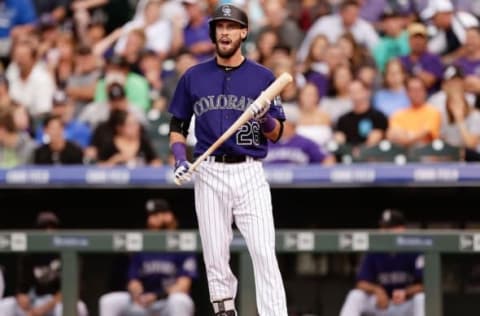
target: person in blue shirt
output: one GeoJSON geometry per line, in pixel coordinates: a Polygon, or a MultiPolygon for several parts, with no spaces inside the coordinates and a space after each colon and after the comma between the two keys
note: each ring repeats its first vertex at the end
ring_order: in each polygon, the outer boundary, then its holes
{"type": "MultiPolygon", "coordinates": [[[[196,255],[189,253],[173,253],[161,252],[157,253],[141,252],[133,255],[129,260],[127,292],[114,292],[103,295],[100,299],[99,305],[100,309],[99,316],[152,316],[156,315],[167,316],[194,316],[194,303],[189,294],[193,279],[197,278],[198,273],[196,255]]],[[[147,228],[152,231],[175,230],[178,225],[177,220],[168,202],[163,199],[151,199],[146,202],[147,218],[147,228]]]]}
{"type": "Polygon", "coordinates": [[[0,58],[7,59],[10,53],[10,46],[12,41],[32,30],[35,26],[37,19],[35,8],[32,0],[2,0],[0,3],[0,58]]]}
{"type": "MultiPolygon", "coordinates": [[[[65,139],[71,141],[84,148],[89,145],[92,133],[91,128],[86,124],[77,120],[74,118],[75,106],[63,90],[59,90],[54,93],[52,103],[52,114],[61,117],[62,121],[64,124],[65,139]]],[[[39,126],[36,131],[36,141],[41,144],[48,142],[45,138],[43,131],[43,126],[39,126]]]]}
{"type": "MultiPolygon", "coordinates": [[[[423,255],[416,253],[367,253],[363,259],[358,272],[356,288],[350,291],[342,308],[339,316],[360,316],[366,314],[374,316],[424,316],[425,297],[423,291],[423,272],[424,260],[423,255]]],[[[391,232],[400,233],[404,231],[406,222],[404,216],[400,211],[387,209],[382,214],[380,221],[380,228],[391,232]]]]}

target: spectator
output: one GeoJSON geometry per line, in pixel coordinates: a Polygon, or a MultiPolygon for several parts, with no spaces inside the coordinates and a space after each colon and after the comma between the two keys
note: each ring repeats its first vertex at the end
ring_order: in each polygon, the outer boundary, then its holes
{"type": "Polygon", "coordinates": [[[75,53],[74,62],[74,71],[67,81],[65,90],[69,98],[71,98],[75,106],[75,116],[90,102],[92,101],[94,97],[96,84],[101,74],[99,68],[99,61],[92,53],[91,49],[87,46],[78,46],[75,53]]]}
{"type": "Polygon", "coordinates": [[[435,93],[428,99],[428,103],[435,107],[441,114],[442,122],[446,122],[448,120],[447,115],[447,111],[446,107],[447,101],[447,95],[446,91],[451,89],[456,89],[462,92],[470,107],[474,107],[476,100],[476,95],[472,94],[465,91],[465,77],[463,71],[460,67],[456,66],[450,66],[445,69],[443,76],[442,89],[435,93]]]}
{"type": "Polygon", "coordinates": [[[351,33],[345,33],[338,39],[337,44],[345,56],[348,62],[352,69],[356,73],[363,65],[374,65],[374,61],[373,59],[365,48],[357,43],[355,39],[351,33]]]}
{"type": "Polygon", "coordinates": [[[50,19],[57,23],[62,23],[67,16],[68,12],[68,6],[71,0],[34,0],[35,7],[37,16],[50,19]]]}
{"type": "Polygon", "coordinates": [[[256,49],[250,53],[250,57],[257,62],[267,67],[271,67],[272,63],[271,56],[272,58],[274,48],[279,44],[279,38],[277,33],[272,29],[268,28],[264,28],[258,35],[256,41],[256,46],[255,44],[256,49]]]}
{"type": "Polygon", "coordinates": [[[9,85],[8,80],[4,73],[0,73],[0,111],[10,106],[12,102],[9,92],[9,85]]]}
{"type": "Polygon", "coordinates": [[[45,144],[36,149],[34,155],[34,163],[44,165],[59,165],[82,164],[83,160],[83,152],[80,146],[75,143],[65,139],[64,124],[60,116],[50,115],[44,120],[44,134],[45,144]]]}
{"type": "MultiPolygon", "coordinates": [[[[66,140],[74,142],[83,148],[89,144],[92,132],[88,125],[74,118],[74,114],[75,108],[72,101],[62,89],[55,92],[52,102],[53,106],[51,113],[52,115],[60,117],[64,126],[64,134],[66,140]]],[[[40,144],[45,142],[43,130],[43,126],[38,126],[36,133],[36,141],[40,144]]]]}
{"type": "Polygon", "coordinates": [[[74,71],[74,66],[75,42],[72,34],[68,33],[60,33],[55,41],[55,48],[54,48],[47,52],[47,65],[51,73],[55,80],[57,88],[64,89],[67,83],[67,81],[72,75],[74,71]]]}
{"type": "MultiPolygon", "coordinates": [[[[138,70],[139,65],[138,65],[143,52],[146,50],[146,35],[143,29],[135,29],[130,31],[127,37],[125,45],[122,51],[117,53],[126,60],[129,65],[131,71],[136,73],[140,73],[139,68],[138,70]]],[[[156,54],[158,54],[154,51],[151,51],[156,54]]]]}
{"type": "Polygon", "coordinates": [[[85,107],[79,115],[78,120],[89,125],[93,131],[99,124],[108,120],[110,113],[114,110],[121,110],[130,111],[135,114],[142,124],[146,124],[145,113],[128,100],[125,89],[120,83],[114,82],[107,87],[107,92],[108,102],[92,102],[85,107]]]}
{"type": "Polygon", "coordinates": [[[375,109],[382,112],[386,117],[390,117],[394,113],[399,110],[407,108],[410,104],[410,101],[406,92],[405,85],[406,75],[402,63],[397,59],[391,59],[387,64],[383,79],[384,77],[384,88],[375,92],[373,101],[373,105],[375,109]]]}
{"type": "MultiPolygon", "coordinates": [[[[356,288],[350,291],[340,312],[340,316],[361,316],[365,313],[376,315],[425,316],[425,297],[423,291],[423,274],[424,260],[423,255],[416,253],[367,253],[362,260],[357,276],[356,288]]],[[[403,233],[406,229],[406,221],[402,213],[396,210],[385,210],[382,214],[379,225],[381,229],[393,233],[403,233]]]]}
{"type": "Polygon", "coordinates": [[[272,29],[277,33],[279,42],[280,44],[288,46],[290,49],[295,50],[299,47],[303,39],[303,34],[295,22],[289,18],[289,15],[286,6],[286,1],[269,0],[265,1],[263,6],[265,17],[265,25],[259,30],[261,31],[266,28],[272,29]]]}
{"type": "Polygon", "coordinates": [[[9,56],[12,43],[25,35],[34,29],[37,18],[34,6],[31,0],[4,0],[0,9],[0,14],[4,19],[0,27],[0,58],[3,62],[7,62],[9,60],[9,56]]]}
{"type": "Polygon", "coordinates": [[[154,148],[156,153],[162,161],[162,163],[174,164],[173,158],[170,151],[169,140],[169,135],[171,115],[167,109],[167,103],[165,98],[161,97],[154,102],[152,108],[149,112],[147,116],[148,122],[147,129],[149,138],[154,148]]]}
{"type": "Polygon", "coordinates": [[[162,71],[162,60],[155,52],[147,50],[142,53],[139,60],[139,65],[138,63],[140,73],[147,79],[149,86],[149,93],[151,101],[155,101],[159,98],[161,90],[163,86],[162,71]]]}
{"type": "Polygon", "coordinates": [[[308,54],[302,67],[303,69],[302,71],[306,81],[314,83],[319,93],[322,97],[326,95],[329,87],[328,84],[329,68],[325,61],[325,52],[329,45],[326,35],[320,34],[313,39],[309,48],[308,54]]]}
{"type": "Polygon", "coordinates": [[[105,142],[101,147],[97,147],[98,157],[99,162],[103,165],[109,166],[118,165],[126,165],[130,167],[152,165],[161,165],[161,162],[154,150],[149,140],[144,134],[140,124],[137,119],[133,114],[126,111],[118,111],[112,118],[113,137],[105,142]]]}
{"type": "Polygon", "coordinates": [[[466,30],[466,38],[464,46],[465,54],[454,63],[459,66],[462,70],[465,76],[465,87],[468,92],[476,93],[480,93],[480,27],[476,26],[478,27],[473,27],[466,30]]]}
{"type": "Polygon", "coordinates": [[[409,76],[418,76],[424,83],[431,94],[439,88],[439,84],[442,78],[443,68],[442,62],[439,56],[427,51],[427,42],[428,38],[427,29],[422,23],[411,23],[408,27],[410,54],[399,57],[409,76]]]}
{"type": "Polygon", "coordinates": [[[480,161],[480,110],[471,107],[466,100],[463,89],[454,84],[449,84],[445,89],[447,99],[446,103],[447,117],[447,121],[442,121],[441,136],[448,144],[459,147],[465,148],[466,152],[465,157],[466,161],[480,161]]]}
{"type": "Polygon", "coordinates": [[[341,144],[347,144],[355,146],[364,145],[369,146],[373,146],[380,142],[384,137],[388,126],[388,121],[384,114],[372,108],[370,101],[371,99],[371,92],[365,84],[358,80],[354,80],[349,86],[349,92],[353,105],[353,110],[341,116],[338,121],[335,132],[335,140],[341,144]]]}
{"type": "Polygon", "coordinates": [[[410,50],[408,40],[408,34],[404,29],[404,18],[401,14],[386,8],[381,17],[381,27],[384,35],[383,35],[378,43],[374,48],[372,53],[379,71],[383,73],[385,66],[390,59],[403,55],[409,54],[410,50]]]}
{"type": "Polygon", "coordinates": [[[297,108],[291,105],[284,107],[287,119],[284,123],[284,128],[282,136],[278,142],[273,143],[269,142],[269,151],[264,161],[266,164],[285,164],[285,163],[298,165],[317,164],[331,165],[335,163],[335,158],[317,144],[310,139],[300,135],[296,131],[296,126],[299,119],[299,112],[297,108]]]}
{"type": "Polygon", "coordinates": [[[328,115],[333,125],[336,123],[340,116],[348,112],[352,109],[352,101],[350,97],[349,88],[353,78],[353,74],[348,65],[345,64],[338,67],[333,71],[330,86],[329,96],[321,99],[320,106],[323,111],[328,115]]]}
{"type": "Polygon", "coordinates": [[[206,15],[203,7],[199,0],[181,0],[187,13],[189,21],[187,25],[183,29],[183,36],[184,48],[190,51],[197,60],[203,61],[214,56],[214,45],[210,38],[208,18],[206,15]]]}
{"type": "MultiPolygon", "coordinates": [[[[114,292],[105,294],[100,299],[99,304],[100,310],[98,315],[102,316],[141,315],[194,316],[194,303],[189,295],[193,279],[197,278],[197,262],[195,256],[189,253],[136,253],[131,258],[128,270],[128,292],[114,292]],[[158,267],[154,270],[150,267],[158,267]]],[[[178,225],[176,217],[167,201],[163,199],[153,199],[146,202],[147,220],[147,229],[153,232],[170,231],[176,230],[178,225]]]]}
{"type": "MultiPolygon", "coordinates": [[[[60,291],[62,262],[58,253],[42,253],[34,254],[24,255],[21,262],[21,271],[15,297],[8,297],[0,301],[0,314],[3,316],[18,316],[35,315],[62,316],[62,296],[60,291]]],[[[43,211],[38,214],[34,228],[49,231],[54,231],[60,227],[60,222],[57,216],[53,212],[47,211],[43,211]]],[[[87,316],[88,312],[85,304],[80,300],[77,306],[78,316],[87,316]]]]}
{"type": "Polygon", "coordinates": [[[118,40],[114,49],[116,54],[122,54],[125,48],[130,32],[136,29],[142,29],[145,33],[145,48],[154,51],[162,57],[166,57],[170,52],[172,48],[173,31],[171,25],[168,20],[163,19],[160,17],[161,11],[161,1],[157,0],[149,0],[145,7],[142,18],[130,21],[122,27],[122,35],[118,40]]]}
{"type": "Polygon", "coordinates": [[[30,138],[34,136],[34,132],[32,124],[32,119],[28,112],[26,108],[20,104],[16,103],[12,102],[14,103],[11,103],[11,109],[13,113],[14,124],[16,129],[19,133],[23,133],[25,134],[30,138]]]}
{"type": "Polygon", "coordinates": [[[33,155],[36,145],[34,141],[30,138],[28,134],[24,133],[18,131],[15,125],[13,110],[12,108],[8,108],[0,111],[0,167],[5,168],[10,168],[30,163],[32,161],[33,155]]]}
{"type": "Polygon", "coordinates": [[[124,85],[127,98],[130,101],[137,107],[145,112],[147,111],[150,106],[150,101],[148,83],[144,77],[130,71],[128,62],[121,56],[115,55],[109,59],[105,72],[105,77],[97,82],[94,100],[97,102],[103,102],[107,101],[107,88],[111,83],[116,82],[124,85]]]}
{"type": "Polygon", "coordinates": [[[327,113],[319,108],[319,102],[320,98],[316,88],[312,83],[308,83],[303,87],[301,88],[298,100],[298,106],[300,113],[297,125],[296,132],[300,135],[310,139],[318,145],[316,146],[324,146],[331,140],[332,134],[330,119],[327,113]]]}
{"type": "Polygon", "coordinates": [[[422,13],[422,18],[426,20],[431,20],[434,32],[428,44],[428,50],[429,52],[441,55],[445,64],[449,64],[463,54],[461,47],[465,42],[466,36],[466,28],[477,26],[479,25],[477,18],[467,12],[456,12],[455,9],[450,0],[430,0],[427,8],[422,13]]]}
{"type": "Polygon", "coordinates": [[[185,72],[189,68],[194,65],[199,61],[195,58],[192,54],[186,50],[181,50],[176,57],[175,67],[174,72],[165,78],[163,84],[161,91],[161,95],[166,98],[167,103],[169,103],[172,96],[175,90],[177,83],[180,78],[185,72]]]}
{"type": "Polygon", "coordinates": [[[13,49],[13,60],[7,68],[6,73],[9,83],[9,91],[13,100],[25,106],[31,115],[36,119],[49,112],[51,108],[51,101],[55,88],[55,83],[52,77],[44,65],[37,61],[36,48],[28,41],[21,41],[16,43],[13,49]]]}
{"type": "Polygon", "coordinates": [[[331,43],[335,43],[341,35],[347,32],[351,33],[359,44],[367,47],[371,52],[377,44],[379,39],[375,29],[366,21],[359,17],[359,5],[357,1],[353,0],[346,0],[342,2],[339,14],[334,14],[319,18],[309,30],[298,52],[298,57],[300,61],[304,60],[307,54],[308,48],[313,38],[318,34],[325,34],[331,43]]]}
{"type": "Polygon", "coordinates": [[[404,146],[408,146],[429,143],[438,138],[440,134],[441,116],[439,111],[432,106],[426,103],[426,88],[422,80],[416,77],[408,78],[406,85],[408,94],[411,104],[409,108],[398,111],[391,116],[389,122],[389,128],[387,134],[388,139],[394,143],[404,146]]]}

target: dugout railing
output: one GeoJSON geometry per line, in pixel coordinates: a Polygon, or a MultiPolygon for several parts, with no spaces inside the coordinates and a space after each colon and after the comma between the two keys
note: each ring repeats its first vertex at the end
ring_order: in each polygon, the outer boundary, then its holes
{"type": "MultiPolygon", "coordinates": [[[[421,230],[395,234],[376,231],[310,230],[282,230],[277,232],[276,246],[279,253],[309,252],[331,253],[340,252],[381,252],[385,251],[412,252],[423,252],[425,256],[424,282],[425,286],[427,316],[442,316],[441,255],[456,253],[468,254],[480,252],[480,231],[459,230],[455,231],[447,231],[421,230]]],[[[185,230],[172,232],[155,233],[143,231],[77,231],[66,230],[54,232],[34,231],[1,231],[0,236],[0,253],[60,252],[62,260],[62,289],[64,305],[64,316],[76,315],[75,307],[78,295],[79,273],[79,255],[83,253],[112,253],[145,251],[202,252],[198,232],[185,230]]],[[[256,315],[255,302],[255,292],[252,267],[244,239],[236,233],[231,245],[231,251],[239,254],[239,316],[249,316],[256,315]]]]}

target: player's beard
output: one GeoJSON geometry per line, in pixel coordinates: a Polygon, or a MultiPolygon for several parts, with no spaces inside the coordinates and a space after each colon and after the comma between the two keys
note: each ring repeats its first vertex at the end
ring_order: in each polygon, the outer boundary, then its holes
{"type": "Polygon", "coordinates": [[[233,41],[232,42],[229,49],[223,50],[220,47],[219,41],[216,42],[216,51],[219,57],[226,59],[230,58],[231,57],[239,50],[242,43],[242,39],[240,37],[240,39],[233,41]]]}

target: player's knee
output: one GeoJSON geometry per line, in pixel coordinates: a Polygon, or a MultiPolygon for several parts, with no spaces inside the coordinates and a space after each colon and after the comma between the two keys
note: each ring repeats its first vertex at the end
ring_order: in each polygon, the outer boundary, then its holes
{"type": "Polygon", "coordinates": [[[423,306],[425,303],[425,294],[422,292],[414,295],[412,299],[413,299],[414,304],[417,305],[423,306]]]}
{"type": "Polygon", "coordinates": [[[346,300],[347,303],[359,303],[364,301],[368,299],[368,297],[367,293],[362,290],[358,289],[352,289],[348,294],[346,300]]]}
{"type": "Polygon", "coordinates": [[[193,310],[194,303],[193,302],[192,298],[188,295],[184,293],[173,293],[168,296],[168,303],[170,306],[181,307],[182,307],[186,309],[193,310]]]}

